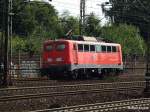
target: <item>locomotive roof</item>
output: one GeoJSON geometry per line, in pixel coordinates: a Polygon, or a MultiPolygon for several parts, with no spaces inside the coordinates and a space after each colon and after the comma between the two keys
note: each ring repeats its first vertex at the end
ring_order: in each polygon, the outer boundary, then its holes
{"type": "Polygon", "coordinates": [[[117,43],[109,43],[103,42],[99,41],[101,42],[88,41],[83,41],[71,40],[59,39],[57,40],[48,40],[43,43],[49,43],[54,41],[57,42],[70,42],[84,44],[84,43],[89,44],[96,44],[109,45],[121,45],[117,43]]]}

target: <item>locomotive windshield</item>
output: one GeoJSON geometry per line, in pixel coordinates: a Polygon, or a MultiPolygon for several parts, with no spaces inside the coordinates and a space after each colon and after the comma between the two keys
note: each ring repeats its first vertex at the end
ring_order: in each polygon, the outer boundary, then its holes
{"type": "Polygon", "coordinates": [[[44,47],[45,52],[46,51],[50,51],[54,50],[59,51],[63,51],[66,47],[67,46],[63,43],[54,43],[50,44],[46,44],[44,47]]]}
{"type": "Polygon", "coordinates": [[[53,46],[51,45],[46,45],[45,47],[45,51],[51,51],[53,48],[53,46]]]}
{"type": "Polygon", "coordinates": [[[60,44],[56,45],[56,50],[59,51],[63,51],[65,48],[66,47],[65,44],[60,44]]]}

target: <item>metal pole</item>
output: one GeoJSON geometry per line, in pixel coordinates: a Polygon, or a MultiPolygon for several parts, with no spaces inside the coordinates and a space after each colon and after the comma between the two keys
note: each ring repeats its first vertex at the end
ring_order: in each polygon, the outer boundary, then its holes
{"type": "Polygon", "coordinates": [[[80,28],[79,26],[80,30],[79,28],[80,34],[81,35],[83,35],[84,31],[85,19],[85,0],[80,0],[80,28]]]}
{"type": "Polygon", "coordinates": [[[4,25],[5,17],[5,13],[4,15],[5,9],[5,4],[4,0],[1,2],[2,10],[2,32],[0,40],[0,87],[3,83],[4,75],[4,65],[3,67],[4,63],[4,61],[3,63],[4,59],[4,29],[5,23],[4,25]]]}
{"type": "Polygon", "coordinates": [[[150,42],[149,36],[150,36],[148,31],[147,44],[147,58],[146,63],[147,61],[146,66],[146,73],[149,73],[150,76],[149,69],[149,58],[150,52],[149,54],[150,50],[150,47],[149,49],[150,45],[149,46],[150,42]]]}
{"type": "Polygon", "coordinates": [[[7,0],[5,0],[5,32],[4,47],[4,72],[3,76],[4,74],[3,84],[1,85],[6,86],[8,85],[8,80],[7,82],[8,76],[8,39],[9,33],[8,35],[9,28],[8,30],[9,22],[9,13],[8,15],[9,11],[9,8],[8,10],[9,6],[9,1],[7,0]]]}
{"type": "Polygon", "coordinates": [[[9,72],[10,70],[9,75],[9,84],[11,84],[12,70],[12,15],[13,17],[12,8],[12,0],[9,0],[9,9],[8,7],[9,11],[9,23],[8,27],[9,31],[9,46],[10,50],[8,51],[10,51],[9,62],[9,72]]]}
{"type": "Polygon", "coordinates": [[[149,33],[148,31],[147,42],[147,46],[146,59],[146,73],[145,74],[146,86],[144,91],[147,92],[149,92],[150,88],[150,78],[149,65],[149,61],[150,51],[150,47],[149,49],[150,45],[149,33]]]}

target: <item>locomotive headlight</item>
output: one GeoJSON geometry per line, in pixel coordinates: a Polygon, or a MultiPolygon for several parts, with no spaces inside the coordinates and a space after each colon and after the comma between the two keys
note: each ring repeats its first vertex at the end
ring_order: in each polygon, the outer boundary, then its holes
{"type": "Polygon", "coordinates": [[[47,60],[48,62],[52,62],[52,58],[48,58],[47,60]]]}
{"type": "Polygon", "coordinates": [[[60,56],[59,58],[56,58],[56,61],[61,62],[59,61],[63,61],[63,60],[60,56]]]}

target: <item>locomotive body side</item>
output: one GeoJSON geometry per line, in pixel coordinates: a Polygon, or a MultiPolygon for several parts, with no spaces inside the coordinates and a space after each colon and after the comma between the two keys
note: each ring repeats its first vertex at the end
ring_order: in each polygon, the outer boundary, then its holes
{"type": "Polygon", "coordinates": [[[71,64],[71,70],[86,68],[114,68],[123,69],[122,56],[121,46],[118,44],[103,43],[85,42],[76,42],[75,41],[74,46],[76,46],[76,48],[71,50],[70,48],[70,52],[71,51],[73,55],[70,54],[72,60],[73,60],[71,64]],[[102,46],[106,48],[101,49],[102,46]]]}

